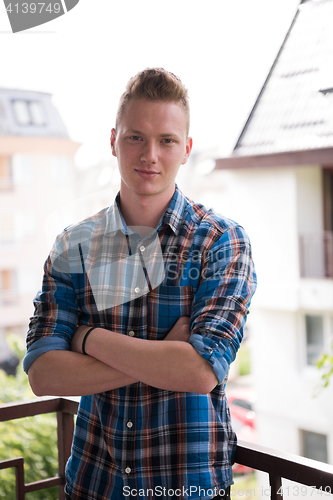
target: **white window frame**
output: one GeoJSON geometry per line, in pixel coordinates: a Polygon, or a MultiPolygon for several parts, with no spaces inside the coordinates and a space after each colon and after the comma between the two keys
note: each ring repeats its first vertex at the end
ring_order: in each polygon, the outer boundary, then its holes
{"type": "Polygon", "coordinates": [[[325,311],[307,310],[309,311],[303,311],[301,315],[300,322],[301,339],[300,346],[300,353],[299,366],[302,371],[306,374],[313,376],[318,376],[319,374],[318,367],[314,364],[309,364],[307,360],[307,343],[306,320],[306,316],[321,316],[323,319],[323,332],[324,336],[323,341],[323,352],[330,352],[332,347],[333,339],[333,313],[325,311]]]}
{"type": "Polygon", "coordinates": [[[317,434],[319,437],[319,435],[325,437],[326,443],[326,459],[323,463],[329,463],[329,456],[330,452],[329,445],[329,435],[326,433],[322,431],[317,431],[317,429],[307,429],[301,428],[303,429],[299,429],[299,448],[301,456],[315,460],[316,460],[316,458],[310,457],[305,455],[305,441],[304,439],[305,433],[317,434]]]}
{"type": "Polygon", "coordinates": [[[29,100],[23,99],[17,98],[19,99],[12,99],[11,103],[16,122],[20,126],[33,126],[44,127],[47,123],[45,111],[42,102],[37,100],[29,100]]]}

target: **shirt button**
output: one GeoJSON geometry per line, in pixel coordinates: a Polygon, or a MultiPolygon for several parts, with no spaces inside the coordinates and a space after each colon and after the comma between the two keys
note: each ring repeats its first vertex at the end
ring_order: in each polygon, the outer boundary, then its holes
{"type": "Polygon", "coordinates": [[[133,423],[130,421],[128,422],[126,423],[128,424],[126,424],[128,428],[132,428],[133,427],[133,423]]]}
{"type": "Polygon", "coordinates": [[[128,335],[132,337],[135,335],[135,332],[132,330],[128,332],[128,335]]]}
{"type": "Polygon", "coordinates": [[[140,291],[140,288],[138,287],[137,286],[134,290],[134,291],[137,295],[140,291]]]}
{"type": "Polygon", "coordinates": [[[130,467],[126,467],[125,472],[127,473],[125,474],[130,474],[131,472],[131,468],[130,467]]]}
{"type": "Polygon", "coordinates": [[[145,246],[141,245],[143,246],[140,246],[140,251],[143,252],[145,251],[145,246]]]}

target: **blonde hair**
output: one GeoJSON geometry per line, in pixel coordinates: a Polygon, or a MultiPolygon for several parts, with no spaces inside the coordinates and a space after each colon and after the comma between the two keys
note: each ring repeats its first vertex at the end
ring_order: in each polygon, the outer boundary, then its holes
{"type": "Polygon", "coordinates": [[[130,79],[123,94],[120,99],[116,119],[116,131],[126,107],[129,101],[133,99],[145,99],[149,100],[177,102],[183,107],[186,117],[187,137],[189,133],[190,115],[188,92],[184,85],[178,77],[172,73],[167,71],[162,68],[147,68],[130,79]]]}

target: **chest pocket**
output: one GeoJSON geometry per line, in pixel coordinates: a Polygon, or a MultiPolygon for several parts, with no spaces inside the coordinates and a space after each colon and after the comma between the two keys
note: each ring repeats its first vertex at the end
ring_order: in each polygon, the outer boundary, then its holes
{"type": "Polygon", "coordinates": [[[173,286],[161,285],[148,294],[148,338],[151,340],[163,340],[167,334],[172,328],[181,316],[190,316],[192,307],[193,296],[192,287],[190,286],[173,286]]]}

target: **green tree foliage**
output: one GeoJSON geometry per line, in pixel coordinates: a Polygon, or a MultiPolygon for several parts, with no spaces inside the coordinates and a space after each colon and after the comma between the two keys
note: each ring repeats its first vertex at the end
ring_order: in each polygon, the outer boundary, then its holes
{"type": "Polygon", "coordinates": [[[318,360],[316,364],[319,369],[321,372],[321,378],[323,385],[323,387],[327,387],[333,374],[333,345],[332,348],[330,355],[329,353],[322,354],[324,355],[318,360]]]}
{"type": "MultiPolygon", "coordinates": [[[[55,414],[47,414],[0,423],[0,460],[24,456],[25,484],[57,475],[58,469],[57,444],[57,423],[55,414]]],[[[0,369],[0,404],[35,398],[28,383],[28,378],[22,367],[22,360],[25,352],[23,343],[17,336],[9,335],[9,343],[16,356],[21,360],[15,376],[9,375],[0,369]]],[[[0,499],[15,500],[15,469],[5,469],[0,472],[0,499]]],[[[26,500],[56,500],[58,496],[58,487],[37,491],[26,495],[26,500]]]]}

